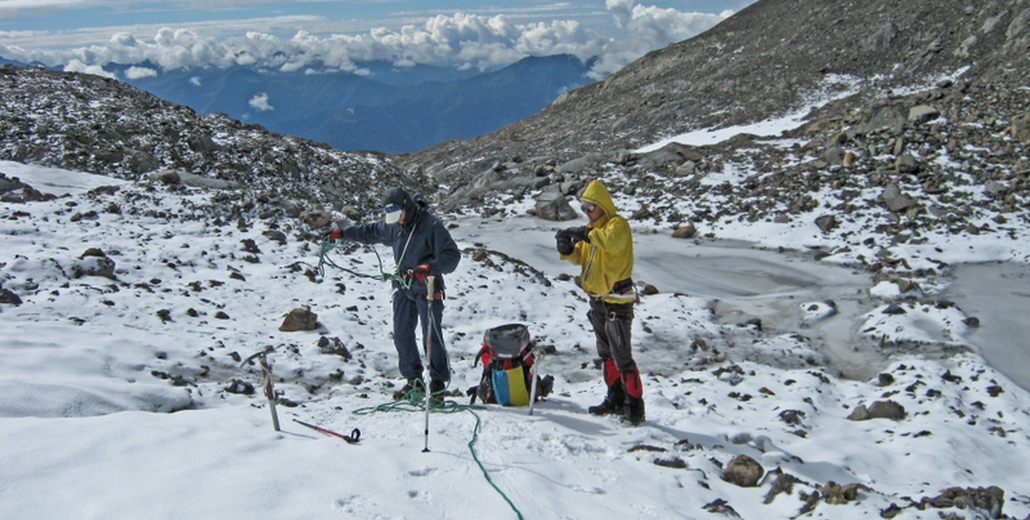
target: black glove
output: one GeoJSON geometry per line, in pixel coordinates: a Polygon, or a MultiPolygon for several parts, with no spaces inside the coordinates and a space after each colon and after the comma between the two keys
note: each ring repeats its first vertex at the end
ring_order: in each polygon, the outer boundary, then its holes
{"type": "Polygon", "coordinates": [[[571,240],[568,236],[563,235],[560,231],[556,237],[556,247],[558,252],[563,255],[568,255],[572,254],[574,250],[574,246],[571,240]]]}
{"type": "Polygon", "coordinates": [[[573,246],[573,241],[568,237],[555,237],[556,245],[559,253],[566,255],[572,254],[574,250],[577,250],[573,246]]]}
{"type": "Polygon", "coordinates": [[[571,240],[574,243],[582,241],[590,243],[589,236],[588,238],[589,230],[587,227],[572,227],[564,230],[567,235],[571,240]]]}

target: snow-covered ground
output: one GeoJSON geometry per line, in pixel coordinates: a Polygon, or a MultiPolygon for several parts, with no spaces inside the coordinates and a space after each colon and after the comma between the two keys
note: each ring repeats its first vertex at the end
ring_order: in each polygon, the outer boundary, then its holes
{"type": "MultiPolygon", "coordinates": [[[[451,277],[443,328],[453,369],[451,403],[466,405],[465,390],[476,383],[481,369],[471,365],[487,328],[511,322],[525,323],[539,346],[554,348],[539,367],[555,378],[555,392],[535,408],[459,407],[431,415],[427,453],[423,412],[390,405],[400,380],[390,339],[389,284],[330,268],[318,277],[319,244],[299,239],[298,223],[277,221],[286,243],[271,239],[270,221],[211,220],[212,191],[193,189],[184,192],[5,162],[0,170],[46,192],[71,195],[48,202],[0,205],[0,284],[21,297],[21,305],[0,304],[0,518],[382,518],[705,518],[737,515],[750,519],[794,518],[811,502],[806,518],[876,518],[893,503],[902,508],[894,518],[989,517],[985,511],[907,507],[954,487],[1004,489],[1004,513],[1019,520],[1030,515],[1030,487],[1024,478],[1030,462],[1030,395],[967,347],[971,332],[959,308],[918,303],[902,314],[882,314],[898,290],[847,269],[787,252],[811,241],[811,228],[781,226],[757,239],[755,226],[719,229],[719,237],[760,242],[762,249],[714,241],[678,241],[637,228],[638,279],[660,288],[638,304],[634,324],[635,357],[645,375],[646,425],[633,428],[586,412],[604,393],[581,293],[562,273],[575,274],[550,249],[556,224],[527,217],[495,221],[457,217],[452,233],[467,252],[451,277]],[[273,431],[265,397],[227,392],[232,380],[260,387],[261,370],[240,360],[272,346],[268,357],[284,404],[277,407],[283,431],[273,431]],[[740,487],[720,479],[723,468],[741,454],[798,480],[777,495],[772,472],[756,487],[740,487]],[[95,257],[79,258],[88,248],[99,248],[116,263],[115,278],[72,275],[95,257]],[[890,400],[904,407],[904,419],[848,420],[857,407],[890,400]],[[306,332],[280,332],[284,314],[303,305],[317,313],[321,328],[306,332]],[[874,348],[878,339],[922,340],[928,349],[887,353],[874,348]],[[356,445],[309,430],[293,418],[344,433],[359,427],[362,441],[356,445]],[[830,483],[860,485],[851,500],[814,500],[834,494],[830,483]],[[318,345],[325,340],[346,347],[349,357],[318,345]],[[89,189],[118,184],[115,194],[89,189]]],[[[941,244],[937,257],[952,263],[1009,259],[1008,252],[981,246],[972,258],[967,244],[941,244]]],[[[334,261],[358,273],[378,275],[377,257],[368,249],[332,252],[334,261]]],[[[983,323],[998,315],[1016,315],[1013,299],[983,300],[977,314],[983,323]]]]}

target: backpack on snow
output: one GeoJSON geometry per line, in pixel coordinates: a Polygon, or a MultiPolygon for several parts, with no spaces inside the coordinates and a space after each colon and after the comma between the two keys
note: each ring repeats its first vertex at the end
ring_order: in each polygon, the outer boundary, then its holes
{"type": "MultiPolygon", "coordinates": [[[[483,373],[479,384],[472,396],[473,404],[477,396],[483,403],[495,403],[507,406],[526,406],[530,404],[530,391],[533,377],[531,369],[535,360],[527,326],[520,324],[507,324],[487,330],[484,334],[483,344],[474,361],[474,368],[481,359],[483,363],[483,373]]],[[[537,375],[537,398],[545,396],[549,393],[553,384],[553,377],[549,376],[542,379],[537,375]]]]}

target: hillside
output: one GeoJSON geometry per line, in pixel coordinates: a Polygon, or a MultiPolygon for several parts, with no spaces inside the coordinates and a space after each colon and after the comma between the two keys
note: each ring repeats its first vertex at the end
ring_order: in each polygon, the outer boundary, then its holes
{"type": "Polygon", "coordinates": [[[429,188],[427,180],[407,177],[376,153],[347,153],[307,139],[273,133],[260,126],[245,124],[221,114],[200,114],[114,80],[90,75],[50,71],[40,67],[0,66],[0,128],[0,159],[54,166],[126,179],[135,179],[168,171],[180,176],[193,176],[188,182],[243,189],[238,200],[240,211],[249,212],[259,205],[262,211],[296,216],[301,211],[321,205],[338,207],[346,205],[366,212],[377,206],[376,197],[383,185],[401,184],[423,192],[429,188]]]}
{"type": "Polygon", "coordinates": [[[687,131],[760,121],[798,111],[835,94],[845,96],[831,112],[819,115],[827,132],[846,131],[845,116],[890,98],[892,93],[933,86],[941,77],[953,77],[965,85],[962,95],[980,104],[997,103],[996,93],[1003,93],[996,117],[1007,120],[1026,107],[1009,96],[1026,99],[1018,90],[1029,83],[1028,48],[1030,44],[1030,14],[1024,1],[1010,0],[974,6],[957,0],[930,3],[881,0],[857,3],[840,0],[760,0],[701,35],[650,53],[598,83],[571,91],[535,116],[473,140],[444,143],[396,161],[407,169],[420,168],[458,189],[495,164],[508,164],[525,172],[546,163],[558,164],[595,153],[610,161],[621,150],[632,150],[687,131]]]}

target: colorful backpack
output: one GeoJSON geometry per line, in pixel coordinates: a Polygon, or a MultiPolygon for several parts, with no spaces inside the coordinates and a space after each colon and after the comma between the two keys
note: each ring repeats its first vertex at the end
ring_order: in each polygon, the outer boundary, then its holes
{"type": "MultiPolygon", "coordinates": [[[[533,375],[531,371],[534,361],[533,351],[527,326],[520,324],[507,324],[490,329],[485,332],[482,346],[474,361],[474,368],[481,359],[483,363],[483,372],[480,383],[473,394],[472,403],[478,397],[484,403],[495,403],[507,406],[526,406],[530,404],[530,394],[533,375]]],[[[542,380],[537,376],[537,398],[545,396],[549,393],[554,379],[549,376],[542,380]]]]}

